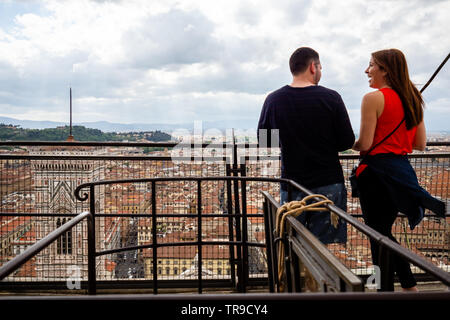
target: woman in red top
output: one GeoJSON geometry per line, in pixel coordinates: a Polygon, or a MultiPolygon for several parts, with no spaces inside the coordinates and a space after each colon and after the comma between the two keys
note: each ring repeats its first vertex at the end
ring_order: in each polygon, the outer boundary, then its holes
{"type": "MultiPolygon", "coordinates": [[[[423,119],[423,109],[424,103],[420,93],[409,78],[406,60],[402,52],[396,49],[390,49],[373,52],[369,66],[365,71],[369,78],[369,87],[379,90],[368,93],[363,97],[361,109],[361,122],[359,139],[355,142],[353,149],[360,151],[362,155],[391,133],[401,122],[401,124],[393,134],[370,152],[370,156],[372,163],[386,154],[404,156],[414,150],[424,150],[426,145],[426,134],[423,119]],[[372,157],[376,154],[380,157],[372,157]]],[[[361,206],[365,223],[382,234],[388,236],[391,240],[396,241],[391,232],[392,226],[397,217],[398,209],[392,195],[385,183],[368,164],[361,164],[356,171],[361,206]]],[[[401,285],[405,291],[417,291],[416,282],[413,276],[408,261],[396,256],[391,258],[393,270],[399,278],[401,285]]],[[[379,249],[376,242],[371,241],[372,259],[374,265],[379,265],[379,249]]],[[[391,289],[393,291],[393,274],[389,276],[392,280],[391,289]]]]}

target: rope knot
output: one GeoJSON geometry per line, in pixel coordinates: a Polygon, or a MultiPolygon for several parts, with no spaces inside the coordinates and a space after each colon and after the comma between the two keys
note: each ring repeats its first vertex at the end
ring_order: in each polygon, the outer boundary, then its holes
{"type": "MultiPolygon", "coordinates": [[[[276,217],[276,231],[278,238],[282,238],[284,233],[285,223],[287,216],[297,217],[305,211],[330,211],[330,220],[335,229],[336,227],[337,229],[339,217],[323,205],[328,204],[333,204],[333,202],[326,197],[322,195],[318,194],[313,194],[305,197],[301,200],[292,201],[284,204],[277,210],[276,217]],[[322,200],[308,204],[308,200],[309,200],[314,198],[321,198],[322,200]]],[[[284,259],[283,255],[284,251],[284,242],[279,240],[278,263],[278,275],[279,285],[280,291],[283,291],[284,286],[283,283],[284,263],[284,259]]]]}

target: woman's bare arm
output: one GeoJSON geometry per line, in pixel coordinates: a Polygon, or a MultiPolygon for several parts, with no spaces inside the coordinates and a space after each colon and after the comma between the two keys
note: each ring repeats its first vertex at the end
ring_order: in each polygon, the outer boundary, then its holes
{"type": "Polygon", "coordinates": [[[416,133],[413,145],[413,149],[415,150],[424,151],[426,147],[426,131],[423,119],[422,121],[417,127],[416,133]]]}
{"type": "Polygon", "coordinates": [[[372,145],[373,141],[378,117],[380,116],[384,108],[384,97],[381,91],[377,91],[366,94],[363,98],[361,108],[361,116],[360,133],[358,139],[353,146],[353,149],[359,151],[367,151],[372,145]]]}

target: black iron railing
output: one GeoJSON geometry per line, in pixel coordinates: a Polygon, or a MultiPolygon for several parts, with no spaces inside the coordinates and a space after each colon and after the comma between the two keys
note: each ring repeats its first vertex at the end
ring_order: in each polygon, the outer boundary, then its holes
{"type": "MultiPolygon", "coordinates": [[[[203,213],[202,198],[202,182],[215,181],[236,182],[236,186],[240,189],[242,198],[235,198],[235,203],[246,203],[246,188],[245,184],[247,180],[255,180],[255,178],[225,177],[190,177],[178,178],[172,177],[170,178],[158,178],[111,180],[93,182],[80,185],[75,190],[76,197],[81,201],[89,199],[90,211],[94,217],[111,217],[124,216],[120,214],[96,214],[96,206],[95,187],[105,185],[139,183],[151,183],[151,214],[139,214],[140,219],[147,217],[152,219],[152,240],[150,244],[131,246],[110,250],[99,251],[95,252],[95,256],[99,256],[133,250],[151,249],[152,253],[153,275],[152,285],[154,293],[158,293],[158,248],[167,247],[175,247],[196,246],[198,257],[196,268],[197,278],[195,285],[201,294],[203,290],[203,259],[202,254],[204,246],[229,246],[230,258],[231,265],[236,265],[237,273],[237,283],[235,280],[233,267],[230,279],[230,285],[236,284],[238,291],[245,292],[249,282],[249,247],[266,247],[263,243],[249,241],[248,237],[247,222],[248,218],[255,217],[263,218],[263,214],[248,214],[244,204],[241,211],[235,207],[236,211],[231,209],[228,215],[220,214],[203,213]],[[195,182],[197,195],[196,212],[187,214],[162,214],[157,212],[157,203],[156,196],[157,184],[172,181],[188,181],[195,182]],[[197,230],[196,241],[190,241],[162,243],[158,241],[157,232],[158,218],[193,218],[197,219],[197,230]],[[229,240],[212,241],[204,240],[202,224],[204,218],[227,218],[230,228],[237,230],[228,234],[229,240]],[[89,193],[79,194],[83,188],[89,188],[89,193]],[[241,182],[241,186],[237,186],[237,182],[241,182]]],[[[229,209],[233,206],[231,202],[232,198],[230,194],[227,198],[229,209]]],[[[256,179],[260,181],[268,181],[268,179],[256,179]]],[[[228,190],[232,190],[232,186],[228,184],[228,190]]]]}
{"type": "Polygon", "coordinates": [[[93,213],[88,212],[84,212],[78,215],[55,230],[17,256],[0,267],[0,281],[18,269],[24,264],[34,257],[64,234],[69,231],[75,226],[80,223],[85,219],[88,221],[88,230],[87,234],[88,242],[88,266],[89,272],[88,285],[89,289],[88,290],[90,294],[95,294],[95,244],[94,221],[93,213]]]}
{"type": "MultiPolygon", "coordinates": [[[[255,144],[184,144],[192,149],[202,147],[202,151],[185,156],[177,154],[172,156],[169,151],[146,155],[140,151],[142,147],[154,147],[175,148],[181,144],[169,143],[36,142],[1,142],[7,146],[19,145],[23,150],[22,154],[11,152],[0,155],[0,188],[2,199],[0,209],[2,222],[0,264],[6,263],[28,246],[42,238],[51,230],[56,229],[58,219],[72,216],[91,209],[85,202],[80,202],[73,198],[73,191],[77,185],[98,180],[113,179],[143,179],[149,177],[223,176],[279,178],[279,155],[260,152],[253,155],[255,144]],[[4,223],[10,220],[16,226],[10,230],[4,223]],[[126,147],[134,150],[122,151],[126,147]]],[[[180,280],[176,274],[149,268],[149,272],[129,276],[121,270],[117,258],[124,252],[114,252],[115,249],[133,245],[126,230],[133,220],[136,225],[148,218],[140,214],[151,214],[151,184],[137,183],[126,190],[99,186],[96,192],[96,212],[99,218],[96,228],[98,252],[110,252],[101,256],[104,266],[100,268],[97,260],[97,285],[102,288],[126,284],[130,287],[149,287],[157,271],[159,286],[191,287],[196,281],[180,280]],[[133,198],[144,205],[135,205],[133,198]]],[[[47,248],[38,255],[33,266],[25,265],[20,270],[3,281],[14,287],[41,285],[47,283],[49,287],[58,286],[66,276],[65,267],[72,265],[87,266],[87,240],[76,233],[87,234],[80,226],[76,226],[72,234],[47,248]],[[74,249],[81,240],[81,250],[74,249]]],[[[263,198],[259,190],[265,190],[279,200],[279,188],[277,183],[255,180],[244,182],[247,190],[245,203],[240,194],[242,189],[237,183],[219,182],[203,188],[220,190],[215,194],[208,195],[204,190],[201,202],[204,213],[223,215],[232,212],[240,214],[245,207],[254,221],[248,223],[248,237],[255,243],[265,243],[258,235],[265,230],[263,224],[257,221],[262,218],[263,198]]],[[[417,228],[412,232],[403,228],[403,217],[398,218],[397,235],[401,244],[416,253],[425,255],[427,259],[448,272],[448,222],[434,219],[434,215],[427,212],[423,229],[417,228]]],[[[420,183],[434,195],[448,202],[449,194],[448,164],[450,156],[448,152],[440,151],[431,153],[419,153],[410,155],[410,159],[417,172],[420,183]]],[[[173,213],[190,214],[198,209],[195,192],[196,182],[185,183],[172,181],[162,183],[156,198],[159,212],[174,222],[173,213]],[[162,201],[169,195],[177,195],[178,207],[174,205],[175,201],[162,201]]],[[[371,261],[367,235],[350,226],[345,258],[330,249],[348,268],[358,275],[370,274],[370,264],[359,264],[358,260],[371,261]]],[[[231,279],[235,279],[242,268],[236,261],[242,261],[242,252],[230,251],[226,257],[232,262],[228,264],[230,270],[204,277],[203,286],[228,286],[231,279]]],[[[253,266],[250,260],[249,283],[267,283],[268,269],[253,266]]],[[[226,236],[233,235],[233,241],[242,241],[243,221],[235,218],[233,224],[224,224],[226,236]],[[242,230],[236,234],[232,233],[232,228],[242,230]]],[[[359,158],[357,154],[344,154],[340,156],[345,177],[359,158]]],[[[360,219],[360,211],[357,200],[348,198],[348,212],[355,218],[360,219]]],[[[157,240],[170,238],[170,232],[157,230],[157,240]]],[[[152,256],[152,249],[138,249],[138,257],[146,254],[152,256]]],[[[82,278],[87,280],[87,268],[82,267],[82,278]]],[[[427,145],[446,146],[450,143],[433,143],[427,145]]],[[[234,285],[238,287],[244,281],[239,279],[234,285]]],[[[207,229],[210,222],[202,222],[207,229]]],[[[264,249],[262,249],[263,258],[267,259],[264,249]]],[[[171,271],[177,266],[170,264],[171,271]]],[[[182,271],[180,262],[178,275],[182,271]]],[[[188,222],[196,218],[186,218],[188,222]]],[[[156,234],[149,232],[150,238],[156,234]]]]}
{"type": "MultiPolygon", "coordinates": [[[[284,182],[289,186],[312,196],[311,192],[291,180],[286,179],[243,177],[187,177],[180,180],[196,182],[198,199],[196,217],[198,222],[197,241],[191,241],[180,243],[159,243],[156,234],[157,217],[156,190],[157,184],[169,181],[179,181],[181,178],[162,178],[107,180],[82,184],[76,188],[75,195],[81,201],[89,200],[90,212],[81,214],[59,228],[17,257],[3,266],[0,270],[1,279],[16,270],[23,264],[53,242],[59,237],[84,219],[88,217],[88,294],[96,294],[96,265],[95,258],[107,254],[125,251],[151,248],[153,252],[153,287],[154,293],[158,292],[157,255],[157,247],[197,246],[199,255],[197,284],[198,292],[202,294],[202,247],[208,245],[227,245],[233,253],[236,247],[242,260],[238,264],[238,280],[241,293],[245,292],[248,284],[248,269],[249,247],[270,247],[270,257],[272,262],[275,242],[268,237],[269,241],[265,244],[249,242],[247,235],[247,219],[255,215],[248,214],[244,205],[241,213],[229,216],[242,224],[240,240],[232,241],[204,241],[202,237],[202,218],[224,216],[211,214],[202,214],[202,192],[201,183],[208,181],[226,181],[240,183],[240,187],[243,203],[246,199],[246,182],[257,181],[276,183],[284,182]],[[152,185],[152,214],[148,216],[153,219],[153,240],[151,244],[138,246],[132,246],[113,250],[95,251],[95,234],[96,206],[95,187],[104,185],[136,183],[145,183],[149,181],[152,185]],[[85,188],[89,188],[89,193],[79,194],[85,188]]],[[[286,252],[293,268],[286,268],[289,292],[294,288],[300,288],[300,274],[298,266],[294,263],[299,259],[304,263],[309,258],[320,257],[319,265],[324,266],[321,262],[328,264],[328,272],[333,271],[354,290],[362,290],[361,282],[356,281],[354,275],[343,266],[334,261],[337,265],[330,265],[333,259],[318,241],[314,241],[311,236],[296,220],[287,218],[289,233],[283,237],[288,248],[286,252]],[[297,247],[299,235],[309,245],[310,249],[308,258],[304,256],[305,251],[297,247]]],[[[389,268],[388,259],[389,254],[398,254],[434,277],[445,285],[450,287],[450,275],[437,267],[353,218],[332,204],[326,204],[328,209],[378,243],[381,247],[383,252],[380,261],[387,264],[382,270],[389,268]]],[[[266,200],[271,203],[266,204],[265,217],[267,227],[273,224],[273,210],[278,205],[265,193],[266,200]]],[[[276,268],[272,267],[273,263],[268,264],[269,279],[273,281],[276,268]]],[[[383,272],[381,278],[381,288],[385,290],[388,280],[383,272]]],[[[350,287],[343,285],[342,292],[350,287]]],[[[106,216],[116,216],[111,214],[102,214],[106,216]]],[[[317,277],[320,273],[312,272],[317,277]]],[[[189,215],[178,215],[183,218],[189,215]]],[[[271,230],[266,230],[267,235],[271,230]]]]}
{"type": "MultiPolygon", "coordinates": [[[[354,288],[358,288],[358,283],[352,281],[353,274],[346,274],[347,270],[339,263],[333,264],[329,263],[332,259],[326,256],[327,249],[319,242],[314,242],[311,238],[310,233],[294,218],[288,217],[286,221],[287,226],[286,231],[281,240],[285,243],[285,252],[286,260],[290,263],[290,267],[285,268],[287,275],[288,292],[297,291],[302,287],[300,283],[301,279],[300,274],[299,262],[310,268],[311,273],[322,288],[321,292],[326,290],[327,285],[335,290],[339,288],[340,282],[333,284],[332,277],[342,280],[354,288]],[[314,249],[309,251],[307,247],[301,248],[303,242],[310,246],[313,245],[314,249]],[[311,263],[310,260],[316,258],[315,263],[311,263]],[[323,272],[319,269],[322,268],[323,272]]],[[[398,255],[414,265],[420,268],[436,279],[442,282],[445,286],[450,286],[450,274],[427,261],[418,255],[405,248],[379,233],[332,204],[324,204],[330,211],[336,214],[350,225],[363,233],[375,242],[380,246],[380,260],[381,278],[380,289],[384,291],[390,290],[390,281],[389,277],[391,265],[389,263],[390,255],[398,255]]],[[[268,242],[276,244],[271,232],[274,228],[275,215],[280,205],[273,200],[267,193],[264,193],[266,201],[265,209],[269,218],[268,229],[268,242]]],[[[275,273],[270,278],[273,283],[271,289],[278,283],[276,266],[273,262],[277,254],[275,245],[269,254],[274,267],[270,269],[275,273]]],[[[295,188],[308,195],[314,194],[293,181],[289,180],[287,184],[289,189],[295,188]]],[[[288,201],[293,200],[289,192],[288,201]]],[[[345,291],[346,286],[344,285],[341,291],[345,291]]]]}
{"type": "Polygon", "coordinates": [[[285,287],[287,292],[304,292],[308,290],[312,291],[329,292],[353,292],[364,291],[364,284],[362,279],[357,276],[338,259],[308,230],[299,222],[294,218],[287,216],[286,227],[284,235],[275,234],[276,226],[276,214],[281,205],[268,193],[263,191],[264,199],[264,211],[266,227],[266,243],[271,244],[267,246],[267,252],[269,268],[269,287],[271,292],[280,292],[282,286],[285,287]],[[277,244],[280,240],[285,244],[283,253],[286,265],[283,279],[280,284],[278,264],[279,253],[277,244]],[[316,280],[310,287],[311,281],[306,281],[305,270],[316,280]]]}

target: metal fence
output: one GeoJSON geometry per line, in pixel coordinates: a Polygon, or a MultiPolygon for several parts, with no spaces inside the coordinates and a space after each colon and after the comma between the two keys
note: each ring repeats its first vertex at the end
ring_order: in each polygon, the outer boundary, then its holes
{"type": "MultiPolygon", "coordinates": [[[[439,219],[430,211],[426,210],[424,219],[414,230],[410,230],[406,217],[400,214],[393,227],[393,234],[402,245],[414,252],[423,256],[450,273],[449,253],[450,249],[450,217],[447,212],[447,219],[439,219]]],[[[428,152],[409,155],[410,161],[416,172],[420,185],[434,196],[442,200],[448,204],[450,197],[450,154],[443,152],[428,152]]],[[[366,237],[353,227],[349,226],[348,231],[348,242],[344,245],[329,245],[328,248],[342,261],[357,274],[362,275],[373,273],[369,241],[366,237]]],[[[276,162],[268,160],[259,162],[248,160],[247,176],[257,176],[280,177],[280,169],[276,162]]],[[[356,155],[341,155],[340,159],[344,174],[347,190],[351,190],[348,178],[352,169],[359,161],[356,155]]],[[[362,221],[362,214],[358,198],[352,198],[348,191],[347,212],[362,221]]],[[[274,193],[275,200],[280,201],[279,193],[274,193]]],[[[415,272],[421,273],[420,269],[414,269],[415,272]]]]}
{"type": "MultiPolygon", "coordinates": [[[[5,143],[5,149],[0,156],[0,237],[0,265],[5,263],[75,215],[88,210],[90,205],[75,199],[74,189],[82,183],[103,180],[176,177],[244,175],[254,177],[279,177],[279,157],[276,152],[268,157],[263,150],[255,160],[250,146],[234,147],[232,154],[220,154],[220,148],[202,145],[204,151],[208,151],[207,158],[191,154],[187,157],[176,156],[170,151],[174,144],[129,143],[30,143],[15,146],[11,143],[5,143]],[[166,150],[144,154],[144,147],[155,147],[166,150]],[[239,149],[243,153],[245,161],[238,163],[239,149]]],[[[149,244],[154,235],[162,242],[179,242],[198,237],[198,221],[187,216],[196,212],[198,204],[194,181],[171,181],[162,184],[157,193],[158,212],[162,214],[156,224],[156,234],[151,233],[153,226],[149,218],[139,215],[151,213],[151,186],[147,182],[101,186],[96,191],[96,212],[111,215],[98,218],[96,225],[97,250],[112,250],[128,246],[149,244]],[[188,215],[184,217],[170,217],[174,214],[188,215]]],[[[183,246],[183,248],[158,248],[156,263],[151,248],[110,253],[97,260],[97,278],[110,284],[119,282],[136,283],[152,279],[155,273],[168,283],[180,282],[197,277],[199,250],[194,246],[183,246]]],[[[245,202],[235,200],[234,194],[240,192],[239,187],[232,186],[223,181],[210,181],[204,185],[201,200],[203,212],[218,215],[201,221],[205,239],[228,239],[236,236],[236,225],[220,215],[233,211],[240,212],[244,206],[248,214],[256,214],[247,219],[248,239],[264,244],[265,239],[264,220],[256,215],[262,214],[263,200],[260,191],[266,191],[279,201],[279,184],[254,181],[246,183],[247,197],[245,202]]],[[[87,252],[86,223],[82,222],[6,279],[12,284],[47,283],[64,283],[69,278],[87,279],[87,252]]],[[[414,231],[409,230],[404,218],[400,217],[394,227],[394,233],[402,244],[445,270],[450,272],[448,258],[450,238],[449,221],[435,219],[433,214],[427,212],[427,217],[414,231]]],[[[448,202],[449,196],[449,153],[441,151],[413,154],[410,158],[422,186],[432,194],[448,202]]],[[[372,272],[368,239],[355,229],[348,228],[348,244],[327,246],[343,263],[357,274],[364,275],[372,272]]],[[[231,281],[237,267],[235,253],[219,245],[212,245],[203,249],[201,253],[205,279],[231,281]]],[[[264,249],[249,251],[250,267],[250,278],[263,279],[267,276],[267,257],[264,249]]],[[[346,177],[358,160],[356,155],[342,155],[341,160],[346,177]]],[[[357,199],[348,198],[348,213],[361,217],[357,199]]]]}
{"type": "MultiPolygon", "coordinates": [[[[298,292],[327,292],[364,291],[362,278],[357,276],[338,259],[309,231],[293,215],[295,210],[285,210],[268,193],[264,192],[265,204],[264,208],[268,229],[278,231],[273,235],[268,231],[266,242],[274,245],[267,245],[269,261],[269,272],[270,289],[279,291],[298,292]]],[[[288,179],[288,188],[300,190],[308,196],[309,201],[314,198],[312,205],[325,207],[328,211],[362,233],[380,246],[379,263],[376,273],[369,278],[367,283],[371,285],[374,279],[376,289],[383,291],[395,291],[391,260],[395,256],[400,256],[413,265],[418,267],[436,280],[441,281],[444,286],[450,286],[450,274],[436,266],[422,257],[414,253],[379,233],[332,204],[322,202],[323,198],[316,197],[311,191],[288,179]]]]}

